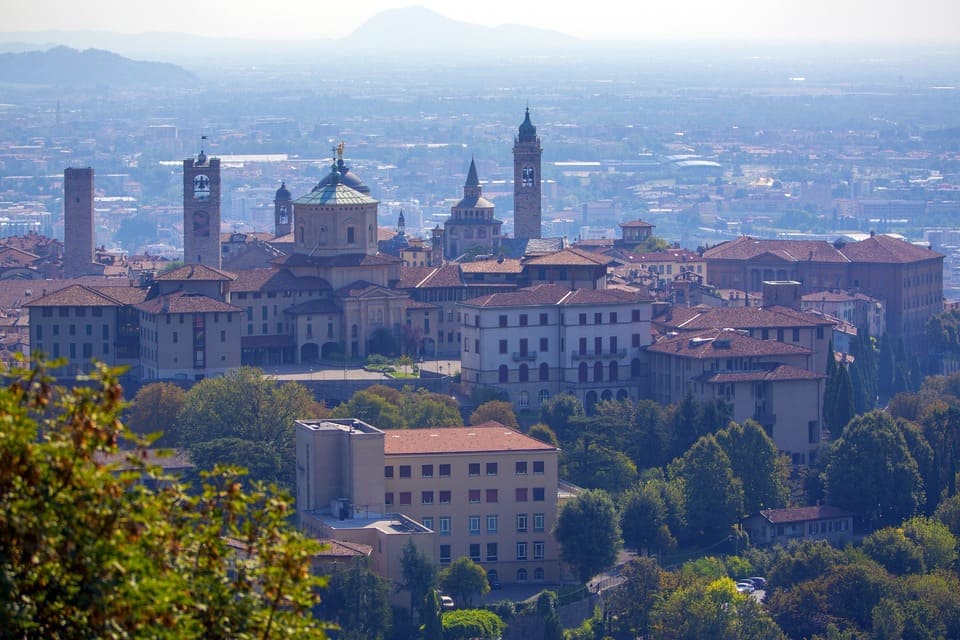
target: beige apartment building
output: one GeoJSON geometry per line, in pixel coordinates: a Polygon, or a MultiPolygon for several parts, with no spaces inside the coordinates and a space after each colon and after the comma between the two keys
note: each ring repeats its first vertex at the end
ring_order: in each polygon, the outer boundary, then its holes
{"type": "Polygon", "coordinates": [[[400,582],[400,553],[409,540],[428,553],[435,563],[443,567],[459,557],[469,557],[486,569],[491,578],[506,583],[543,582],[554,583],[560,580],[559,552],[552,531],[557,515],[558,493],[558,449],[494,422],[476,426],[383,431],[357,420],[297,421],[296,440],[298,467],[297,496],[301,526],[313,535],[372,545],[372,568],[394,581],[400,582]]]}

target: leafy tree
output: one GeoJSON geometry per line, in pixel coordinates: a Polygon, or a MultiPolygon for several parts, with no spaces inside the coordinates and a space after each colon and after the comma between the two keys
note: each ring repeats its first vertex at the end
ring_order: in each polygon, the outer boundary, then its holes
{"type": "Polygon", "coordinates": [[[489,421],[495,421],[513,429],[519,429],[519,424],[511,404],[505,401],[493,400],[481,404],[470,416],[469,421],[471,425],[477,425],[489,421]]]}
{"type": "Polygon", "coordinates": [[[589,438],[585,436],[579,439],[573,448],[562,451],[562,475],[575,484],[584,487],[602,489],[612,493],[620,493],[634,484],[637,478],[637,470],[633,463],[624,453],[591,443],[589,438]]]}
{"type": "Polygon", "coordinates": [[[0,636],[14,638],[59,638],[140,637],[163,638],[324,638],[326,625],[309,616],[322,580],[311,575],[310,563],[320,546],[289,527],[290,499],[257,486],[245,493],[240,470],[219,468],[204,478],[204,485],[191,494],[175,479],[146,464],[140,441],[117,419],[123,402],[116,371],[99,366],[85,383],[70,390],[55,388],[39,362],[29,370],[17,368],[2,372],[7,385],[0,389],[0,414],[5,422],[0,441],[0,603],[0,636]],[[103,462],[111,456],[124,457],[117,447],[120,440],[136,443],[122,464],[103,462]]]}
{"type": "MultiPolygon", "coordinates": [[[[292,491],[295,483],[295,448],[294,420],[313,417],[320,414],[322,406],[315,402],[309,390],[301,384],[292,382],[278,384],[264,376],[261,370],[251,367],[240,367],[221,377],[207,378],[196,384],[187,392],[183,408],[178,417],[178,444],[186,447],[192,458],[199,445],[224,438],[234,438],[252,443],[250,447],[260,447],[275,453],[280,459],[279,485],[292,491]]],[[[207,447],[202,461],[208,465],[215,463],[245,463],[222,447],[207,447]],[[217,451],[223,452],[225,457],[217,459],[211,455],[217,451]]],[[[275,480],[251,475],[251,480],[275,480]]]]}
{"type": "Polygon", "coordinates": [[[443,590],[452,596],[454,601],[468,608],[472,607],[473,595],[483,596],[491,590],[485,569],[467,557],[460,557],[440,572],[439,583],[443,590]]]}
{"type": "Polygon", "coordinates": [[[915,514],[923,498],[922,481],[915,461],[910,453],[900,425],[884,412],[874,411],[851,421],[831,451],[830,460],[825,472],[825,484],[829,503],[851,511],[862,521],[872,522],[876,526],[895,524],[915,514]]]}
{"type": "Polygon", "coordinates": [[[543,423],[538,423],[531,426],[527,433],[529,436],[547,444],[557,447],[558,443],[557,437],[550,427],[543,423]]]}
{"type": "Polygon", "coordinates": [[[605,593],[605,609],[612,616],[616,617],[616,625],[622,633],[629,633],[631,637],[646,637],[649,632],[650,614],[661,588],[661,569],[654,559],[647,557],[637,557],[625,564],[621,572],[624,582],[612,591],[608,597],[605,593]]]}
{"type": "Polygon", "coordinates": [[[387,580],[371,571],[365,558],[348,562],[347,566],[335,569],[330,575],[327,587],[323,592],[321,602],[318,609],[322,616],[338,624],[340,629],[336,636],[345,640],[381,640],[390,628],[392,614],[389,601],[390,586],[387,580]]]}
{"type": "Polygon", "coordinates": [[[573,426],[576,418],[585,416],[583,407],[579,400],[572,393],[561,393],[554,396],[541,405],[541,421],[551,428],[561,443],[571,441],[575,439],[573,426]]]}
{"type": "Polygon", "coordinates": [[[416,612],[422,621],[426,619],[425,611],[427,594],[434,588],[437,582],[437,569],[428,556],[415,545],[412,540],[408,540],[402,551],[400,560],[402,581],[398,589],[407,591],[410,595],[410,612],[412,616],[416,612]]]}
{"type": "Polygon", "coordinates": [[[391,403],[381,396],[367,389],[356,392],[347,402],[339,405],[332,410],[330,415],[334,418],[356,418],[378,428],[386,430],[404,428],[406,424],[397,405],[391,403]]]}
{"type": "Polygon", "coordinates": [[[423,628],[423,640],[443,640],[442,610],[440,600],[436,590],[430,589],[425,597],[424,611],[425,617],[423,628]]]}
{"type": "Polygon", "coordinates": [[[960,494],[954,494],[940,503],[937,508],[934,514],[934,518],[943,523],[955,537],[960,537],[960,494]]]}
{"type": "Polygon", "coordinates": [[[834,398],[833,415],[836,425],[832,427],[836,433],[841,433],[844,428],[855,415],[854,397],[852,383],[847,367],[843,366],[837,366],[837,383],[836,394],[834,398]]]}
{"type": "Polygon", "coordinates": [[[884,334],[881,340],[880,354],[877,373],[878,373],[878,393],[882,399],[886,399],[891,398],[894,394],[896,371],[896,361],[892,341],[888,334],[884,334]]]}
{"type": "Polygon", "coordinates": [[[789,467],[786,460],[761,425],[753,420],[748,420],[741,424],[731,422],[725,429],[717,432],[717,441],[728,457],[735,476],[740,479],[743,487],[745,513],[754,513],[762,509],[779,508],[786,505],[788,494],[788,479],[789,467]]]}
{"type": "Polygon", "coordinates": [[[154,444],[158,446],[173,446],[175,442],[174,428],[179,414],[184,404],[186,392],[175,384],[167,382],[159,382],[145,385],[135,395],[127,414],[127,423],[131,430],[140,435],[163,434],[154,444]]]}
{"type": "Polygon", "coordinates": [[[782,590],[788,590],[805,582],[813,580],[824,575],[836,565],[846,561],[842,552],[824,541],[812,540],[804,540],[790,545],[779,550],[779,555],[774,561],[767,575],[768,581],[767,588],[775,587],[777,591],[782,590]]]}
{"type": "MultiPolygon", "coordinates": [[[[270,444],[238,438],[218,438],[210,441],[195,443],[190,449],[190,458],[199,470],[211,469],[225,461],[233,460],[243,464],[250,476],[264,482],[281,484],[285,481],[284,464],[280,454],[270,444]]],[[[204,471],[192,471],[186,477],[194,483],[204,471]]]]}
{"type": "Polygon", "coordinates": [[[400,350],[400,345],[398,337],[389,328],[383,327],[374,330],[370,337],[369,344],[369,352],[394,357],[400,350]]]}
{"type": "Polygon", "coordinates": [[[730,534],[732,525],[742,517],[744,500],[742,482],[735,477],[729,458],[720,446],[714,436],[706,436],[699,439],[683,457],[677,477],[682,480],[686,507],[687,537],[701,542],[712,543],[730,534]]]}
{"type": "Polygon", "coordinates": [[[916,517],[904,522],[901,528],[906,538],[915,543],[921,551],[925,566],[927,571],[942,570],[949,570],[957,560],[957,539],[942,522],[922,517],[916,517]]]}
{"type": "Polygon", "coordinates": [[[922,573],[925,569],[922,551],[916,543],[905,536],[902,528],[888,527],[875,532],[865,538],[862,547],[864,552],[888,571],[894,574],[901,575],[909,573],[922,573]]]}
{"type": "Polygon", "coordinates": [[[555,536],[561,546],[561,557],[571,568],[578,581],[584,584],[596,574],[608,568],[614,564],[622,542],[616,510],[610,497],[604,490],[587,490],[563,506],[558,516],[555,532],[555,536]]]}
{"type": "Polygon", "coordinates": [[[495,640],[501,637],[505,628],[503,620],[493,612],[481,609],[461,609],[445,613],[442,619],[444,636],[444,640],[495,640]]]}

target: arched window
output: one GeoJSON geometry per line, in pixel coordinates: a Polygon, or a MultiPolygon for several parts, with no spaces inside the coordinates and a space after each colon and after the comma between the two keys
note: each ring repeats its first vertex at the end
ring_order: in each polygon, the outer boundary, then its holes
{"type": "Polygon", "coordinates": [[[598,361],[594,365],[594,382],[603,382],[603,371],[604,367],[602,362],[598,361]]]}
{"type": "Polygon", "coordinates": [[[519,568],[516,574],[518,582],[526,582],[528,578],[528,571],[524,568],[519,568]]]}
{"type": "Polygon", "coordinates": [[[505,365],[501,365],[498,369],[498,382],[504,383],[508,382],[508,367],[505,365]]]}
{"type": "Polygon", "coordinates": [[[529,378],[529,369],[528,364],[524,363],[519,366],[519,382],[528,382],[529,378]]]}
{"type": "Polygon", "coordinates": [[[617,400],[620,401],[625,400],[629,398],[629,393],[624,389],[620,389],[617,393],[617,400]]]}
{"type": "Polygon", "coordinates": [[[545,578],[545,573],[543,567],[538,567],[534,569],[534,581],[543,581],[545,578]]]}
{"type": "Polygon", "coordinates": [[[608,389],[603,391],[601,395],[601,399],[604,401],[609,401],[613,399],[613,394],[611,390],[608,389]]]}
{"type": "Polygon", "coordinates": [[[617,381],[618,379],[619,365],[617,361],[611,361],[609,364],[609,368],[608,379],[611,381],[617,381]]]}
{"type": "Polygon", "coordinates": [[[588,381],[588,367],[586,362],[581,362],[579,366],[578,373],[578,382],[584,383],[588,381]]]}
{"type": "Polygon", "coordinates": [[[541,363],[539,370],[539,381],[549,381],[549,367],[547,363],[541,363]]]}

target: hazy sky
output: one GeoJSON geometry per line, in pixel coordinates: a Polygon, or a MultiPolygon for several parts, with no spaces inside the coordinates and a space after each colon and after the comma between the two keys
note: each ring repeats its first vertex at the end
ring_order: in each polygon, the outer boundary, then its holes
{"type": "Polygon", "coordinates": [[[385,9],[416,5],[428,7],[449,18],[490,26],[517,24],[542,27],[585,38],[598,39],[776,39],[855,41],[875,40],[960,42],[960,0],[588,0],[426,0],[418,3],[399,0],[273,0],[197,0],[0,0],[0,31],[75,30],[102,30],[135,33],[150,31],[176,31],[201,35],[272,39],[336,38],[345,36],[369,18],[385,9]]]}

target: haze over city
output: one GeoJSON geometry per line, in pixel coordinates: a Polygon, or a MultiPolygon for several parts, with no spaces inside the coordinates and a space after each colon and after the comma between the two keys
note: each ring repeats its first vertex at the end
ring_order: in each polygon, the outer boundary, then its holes
{"type": "MultiPolygon", "coordinates": [[[[749,0],[628,3],[610,0],[588,3],[555,3],[542,0],[518,3],[501,0],[480,3],[434,0],[418,4],[451,19],[485,26],[520,25],[555,31],[579,38],[601,40],[717,40],[724,41],[765,40],[857,42],[871,41],[914,42],[957,42],[960,5],[950,0],[923,0],[907,3],[897,0],[853,0],[777,3],[749,0]]],[[[185,0],[173,0],[162,3],[133,3],[114,0],[98,0],[76,5],[56,0],[41,0],[34,2],[5,2],[3,31],[16,32],[59,30],[111,31],[124,33],[179,32],[205,36],[262,39],[334,39],[346,36],[369,19],[386,10],[411,6],[395,0],[366,0],[349,4],[289,0],[279,3],[238,2],[229,0],[212,0],[201,5],[185,0]]]]}

